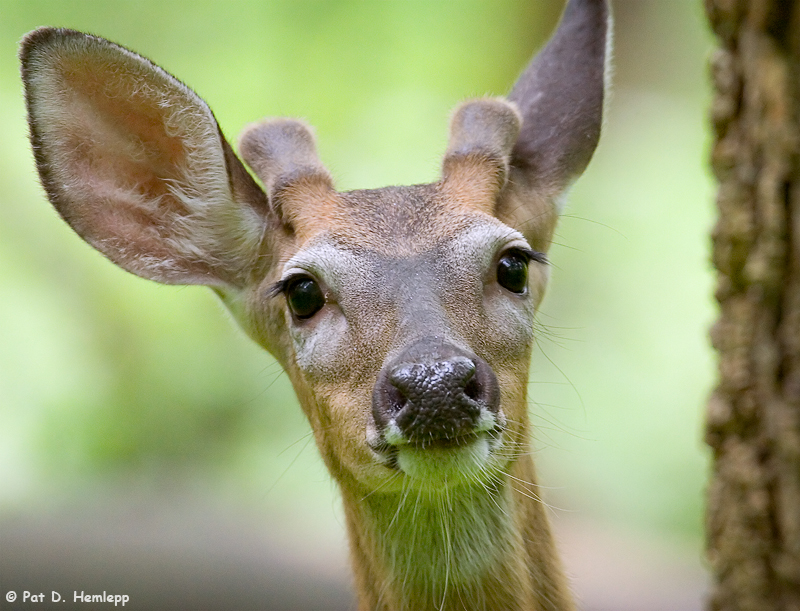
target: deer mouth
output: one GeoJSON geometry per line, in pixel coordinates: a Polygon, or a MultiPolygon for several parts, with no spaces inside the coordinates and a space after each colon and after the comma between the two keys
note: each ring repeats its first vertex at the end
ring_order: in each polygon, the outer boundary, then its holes
{"type": "Polygon", "coordinates": [[[399,433],[399,428],[392,420],[375,443],[367,443],[380,463],[389,468],[403,473],[420,486],[446,486],[483,479],[485,474],[490,472],[498,448],[502,445],[505,420],[501,412],[496,414],[483,409],[484,414],[475,430],[449,437],[445,436],[425,439],[409,439],[399,433]]]}
{"type": "Polygon", "coordinates": [[[465,446],[478,440],[480,433],[470,433],[451,438],[439,438],[428,440],[420,440],[408,442],[409,447],[419,450],[434,449],[450,449],[465,446]]]}

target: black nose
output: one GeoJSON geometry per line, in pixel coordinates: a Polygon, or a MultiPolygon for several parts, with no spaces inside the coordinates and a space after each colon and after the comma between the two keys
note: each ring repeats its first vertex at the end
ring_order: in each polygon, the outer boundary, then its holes
{"type": "Polygon", "coordinates": [[[482,408],[497,412],[499,405],[499,391],[496,377],[487,363],[478,357],[450,344],[425,339],[408,348],[384,368],[378,378],[373,395],[373,417],[382,431],[393,421],[407,441],[419,443],[449,440],[474,432],[477,427],[482,408]]]}

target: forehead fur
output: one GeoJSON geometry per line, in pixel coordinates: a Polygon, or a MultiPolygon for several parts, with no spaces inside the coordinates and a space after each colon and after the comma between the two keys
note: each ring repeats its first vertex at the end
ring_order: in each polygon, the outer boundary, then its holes
{"type": "Polygon", "coordinates": [[[308,203],[301,218],[296,219],[298,234],[305,243],[323,233],[333,235],[339,243],[394,256],[408,255],[429,249],[434,244],[474,223],[479,218],[497,224],[491,216],[475,209],[471,202],[455,198],[445,192],[440,183],[429,184],[353,191],[334,194],[308,203]]]}

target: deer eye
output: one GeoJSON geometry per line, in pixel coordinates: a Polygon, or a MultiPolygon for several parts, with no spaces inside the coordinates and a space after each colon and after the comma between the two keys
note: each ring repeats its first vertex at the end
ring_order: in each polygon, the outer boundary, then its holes
{"type": "Polygon", "coordinates": [[[511,292],[519,294],[523,294],[527,287],[528,269],[528,265],[531,258],[527,253],[517,250],[511,250],[503,255],[499,260],[497,266],[497,280],[499,284],[511,292]]]}
{"type": "Polygon", "coordinates": [[[294,315],[300,319],[306,319],[311,317],[319,311],[325,304],[325,298],[319,285],[313,278],[306,276],[298,276],[288,281],[284,290],[289,307],[294,315]]]}

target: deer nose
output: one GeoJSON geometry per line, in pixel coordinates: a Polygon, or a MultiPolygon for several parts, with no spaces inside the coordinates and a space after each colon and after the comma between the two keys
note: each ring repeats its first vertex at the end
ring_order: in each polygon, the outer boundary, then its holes
{"type": "Polygon", "coordinates": [[[412,346],[386,367],[377,381],[373,397],[373,416],[377,425],[385,433],[390,428],[401,434],[401,439],[386,439],[390,442],[434,443],[452,440],[477,431],[483,410],[496,413],[499,408],[499,391],[496,376],[485,361],[454,346],[437,344],[434,349],[424,344],[412,346]]]}

